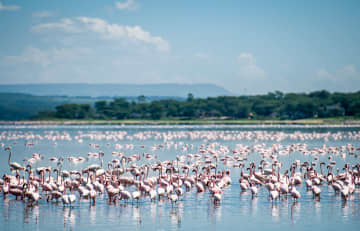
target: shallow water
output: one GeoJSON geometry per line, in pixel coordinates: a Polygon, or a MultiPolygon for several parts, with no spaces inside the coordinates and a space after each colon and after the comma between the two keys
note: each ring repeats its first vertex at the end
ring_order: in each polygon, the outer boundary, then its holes
{"type": "MultiPolygon", "coordinates": [[[[260,188],[258,196],[252,199],[250,191],[242,192],[239,186],[240,169],[221,165],[221,167],[231,169],[232,185],[224,189],[221,203],[215,205],[207,192],[197,194],[195,189],[185,193],[175,206],[166,200],[152,202],[146,197],[137,202],[108,204],[106,195],[97,197],[96,206],[91,206],[88,199],[77,202],[71,207],[64,207],[61,202],[48,203],[42,199],[38,205],[31,206],[10,196],[6,198],[0,195],[0,230],[84,230],[105,228],[109,230],[127,229],[134,230],[222,230],[226,229],[233,230],[247,229],[258,230],[286,230],[290,229],[299,230],[307,229],[328,230],[337,230],[341,229],[360,230],[360,187],[347,201],[343,201],[326,183],[321,186],[321,200],[314,200],[311,192],[307,191],[304,184],[297,188],[302,196],[296,203],[289,197],[273,202],[268,200],[268,192],[264,187],[260,188]]],[[[360,132],[360,127],[290,126],[122,126],[0,126],[1,140],[4,146],[13,146],[13,161],[21,163],[24,158],[30,158],[33,153],[40,153],[45,157],[37,166],[57,166],[47,160],[50,156],[60,157],[80,156],[87,157],[88,152],[105,151],[104,164],[113,159],[112,152],[119,151],[128,156],[144,152],[157,155],[160,160],[173,160],[178,156],[190,153],[199,153],[200,145],[216,142],[232,150],[239,144],[251,146],[264,143],[268,147],[278,142],[284,146],[298,143],[307,144],[309,149],[325,145],[338,147],[349,144],[360,148],[359,139],[351,136],[360,132]],[[306,134],[310,136],[315,133],[327,136],[303,140],[298,137],[290,137],[291,134],[306,134]],[[154,145],[164,144],[164,138],[169,132],[179,136],[166,137],[170,147],[159,148],[155,149],[154,145]],[[50,132],[67,135],[72,140],[49,140],[55,137],[50,132]],[[259,135],[247,138],[238,134],[254,134],[255,130],[259,135]],[[92,138],[80,136],[85,134],[98,134],[92,138]],[[284,139],[270,139],[280,133],[284,139]],[[186,144],[194,144],[186,150],[181,149],[186,144]],[[139,139],[138,134],[148,134],[146,138],[139,139]],[[89,143],[98,144],[99,148],[91,147],[89,143]],[[134,144],[133,148],[125,148],[126,144],[134,144]],[[189,137],[190,133],[199,134],[195,137],[189,137]],[[270,135],[264,139],[264,134],[270,135]],[[338,134],[343,138],[336,138],[338,134]]],[[[278,160],[285,164],[282,173],[294,160],[313,161],[315,156],[295,152],[288,155],[279,155],[278,160]]],[[[354,164],[359,162],[358,155],[345,155],[347,156],[333,155],[340,171],[346,162],[354,164]]],[[[64,170],[79,169],[93,163],[99,163],[99,159],[89,158],[89,160],[79,164],[72,164],[67,161],[64,162],[64,170]]],[[[2,150],[0,152],[0,174],[10,173],[8,165],[8,152],[2,150]]],[[[249,153],[246,165],[251,161],[260,162],[261,156],[257,153],[249,153]]],[[[328,154],[319,156],[319,161],[328,161],[328,154]]],[[[147,161],[142,159],[142,163],[147,161]]]]}

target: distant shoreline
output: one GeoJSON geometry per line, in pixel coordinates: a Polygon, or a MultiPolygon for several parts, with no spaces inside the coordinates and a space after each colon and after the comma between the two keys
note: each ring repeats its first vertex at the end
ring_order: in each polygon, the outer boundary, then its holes
{"type": "Polygon", "coordinates": [[[220,125],[353,125],[360,125],[360,119],[328,118],[323,119],[312,119],[290,120],[251,120],[247,119],[239,120],[226,120],[216,119],[208,120],[204,119],[200,120],[32,120],[10,121],[0,121],[0,125],[124,125],[190,125],[211,125],[215,124],[220,125]]]}

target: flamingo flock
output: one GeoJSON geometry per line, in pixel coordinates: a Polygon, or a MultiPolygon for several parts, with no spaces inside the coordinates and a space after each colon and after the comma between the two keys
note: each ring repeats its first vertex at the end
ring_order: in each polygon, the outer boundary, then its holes
{"type": "Polygon", "coordinates": [[[230,184],[239,184],[240,190],[250,192],[253,198],[258,196],[260,190],[267,190],[268,200],[274,202],[286,197],[298,201],[307,195],[300,195],[302,185],[311,193],[315,200],[321,199],[322,187],[331,186],[333,192],[344,200],[348,200],[360,183],[360,162],[346,163],[342,167],[334,159],[346,160],[347,156],[357,157],[360,153],[360,148],[350,143],[337,147],[324,144],[319,147],[310,146],[306,143],[296,143],[285,145],[278,142],[285,140],[351,140],[360,141],[360,132],[312,133],[301,132],[287,133],[276,131],[201,131],[147,131],[130,134],[124,131],[88,132],[79,132],[75,135],[66,132],[48,131],[42,135],[29,132],[13,131],[0,133],[0,140],[15,145],[22,139],[26,139],[25,145],[33,146],[45,139],[54,143],[74,140],[80,143],[89,140],[89,147],[92,151],[79,156],[60,156],[47,158],[39,153],[34,153],[29,158],[25,158],[22,164],[10,161],[14,154],[12,148],[2,143],[1,145],[8,154],[8,165],[13,174],[4,174],[0,182],[0,189],[5,197],[13,197],[31,205],[42,202],[62,202],[64,206],[73,206],[80,201],[87,200],[94,206],[99,199],[106,199],[109,205],[120,203],[137,203],[148,200],[154,203],[159,200],[167,201],[174,206],[180,200],[184,200],[185,193],[206,193],[214,204],[220,204],[225,196],[224,191],[231,190],[230,184]],[[166,160],[155,154],[146,152],[146,147],[154,152],[164,149],[173,149],[181,153],[173,159],[166,160]],[[130,141],[145,141],[151,139],[159,142],[148,147],[145,143],[137,147],[130,141]],[[110,154],[99,150],[103,146],[96,142],[106,140],[106,146],[115,148],[110,154]],[[302,161],[290,158],[294,153],[303,155],[306,160],[302,161]],[[225,145],[220,141],[230,141],[241,142],[232,147],[225,145]],[[125,155],[136,148],[144,151],[141,153],[125,155]],[[193,140],[206,141],[199,145],[194,145],[193,140]],[[241,141],[253,141],[253,145],[246,145],[241,141]],[[280,161],[284,156],[290,157],[288,162],[280,161]],[[51,163],[46,167],[39,167],[40,163],[51,163]],[[234,170],[241,173],[237,176],[231,175],[234,170]],[[104,156],[113,160],[104,163],[104,156]],[[277,142],[267,146],[266,141],[277,142]],[[84,167],[78,168],[89,162],[94,162],[84,167]],[[251,160],[254,155],[259,161],[251,160]],[[178,140],[191,140],[188,143],[178,140]],[[67,171],[64,166],[72,167],[67,171]],[[233,182],[236,176],[240,180],[233,182]]]}

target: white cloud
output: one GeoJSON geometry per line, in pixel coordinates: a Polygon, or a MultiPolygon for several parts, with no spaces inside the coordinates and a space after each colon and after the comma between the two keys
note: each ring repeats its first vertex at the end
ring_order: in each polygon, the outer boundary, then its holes
{"type": "Polygon", "coordinates": [[[129,26],[117,24],[111,24],[104,20],[99,18],[82,17],[78,17],[73,19],[67,18],[62,19],[58,22],[50,23],[46,23],[33,26],[32,30],[36,32],[42,32],[50,30],[56,30],[67,33],[92,33],[96,35],[99,35],[101,39],[108,40],[120,41],[126,39],[133,42],[138,42],[146,44],[155,46],[158,50],[163,51],[169,51],[170,47],[168,42],[162,38],[158,36],[153,36],[148,32],[144,30],[139,26],[129,26]]]}
{"type": "Polygon", "coordinates": [[[6,63],[12,64],[27,63],[33,63],[38,64],[42,66],[46,66],[50,64],[49,57],[45,52],[43,52],[39,49],[32,47],[28,47],[18,56],[7,56],[4,58],[6,63]]]}
{"type": "Polygon", "coordinates": [[[254,56],[250,53],[241,53],[237,58],[238,61],[240,65],[253,65],[255,64],[255,60],[254,56]]]}
{"type": "Polygon", "coordinates": [[[1,1],[0,3],[0,11],[16,11],[20,9],[22,7],[15,5],[4,5],[1,1]]]}
{"type": "Polygon", "coordinates": [[[160,82],[170,79],[169,76],[164,74],[164,70],[169,69],[169,59],[171,59],[171,54],[162,52],[153,52],[153,50],[133,48],[128,49],[125,47],[114,48],[112,43],[97,41],[92,42],[83,40],[62,48],[60,44],[51,44],[58,47],[53,47],[47,48],[43,46],[31,46],[27,47],[21,52],[12,56],[0,57],[0,68],[2,71],[2,75],[7,77],[2,79],[0,78],[2,83],[53,83],[58,82],[62,83],[66,82],[71,83],[81,82],[94,83],[147,83],[160,82]]]}
{"type": "Polygon", "coordinates": [[[36,25],[31,28],[33,30],[31,31],[40,32],[50,30],[57,30],[69,33],[79,33],[81,32],[81,28],[78,27],[72,19],[66,18],[64,18],[59,21],[60,22],[49,23],[45,23],[36,25]]]}
{"type": "Polygon", "coordinates": [[[4,62],[11,65],[15,65],[23,63],[28,63],[40,65],[42,67],[47,67],[50,65],[55,64],[59,62],[68,61],[79,59],[84,56],[91,54],[91,50],[82,48],[73,49],[57,48],[53,48],[46,50],[42,50],[35,47],[30,46],[25,48],[23,52],[17,56],[8,56],[4,57],[4,62]]]}
{"type": "Polygon", "coordinates": [[[100,18],[80,17],[76,18],[66,18],[34,24],[31,29],[38,39],[37,44],[30,44],[21,51],[4,57],[0,57],[0,68],[8,83],[33,82],[90,82],[94,83],[109,82],[137,83],[159,81],[169,78],[164,74],[164,70],[169,69],[168,63],[172,52],[162,52],[170,49],[167,41],[146,31],[139,26],[132,26],[112,24],[100,18]]]}
{"type": "Polygon", "coordinates": [[[34,12],[32,15],[32,17],[37,18],[43,18],[50,17],[54,16],[54,12],[50,11],[41,11],[37,12],[34,12]]]}
{"type": "Polygon", "coordinates": [[[356,69],[355,65],[349,64],[334,71],[330,72],[325,69],[320,69],[316,71],[315,76],[316,76],[315,83],[315,87],[318,89],[327,89],[333,91],[355,91],[359,90],[360,82],[360,74],[356,69]]]}
{"type": "Polygon", "coordinates": [[[128,0],[124,2],[117,2],[115,3],[115,7],[120,10],[135,10],[139,7],[138,2],[137,4],[135,0],[128,0]]]}
{"type": "Polygon", "coordinates": [[[272,84],[270,78],[268,78],[268,74],[258,65],[255,56],[251,53],[243,52],[238,55],[235,60],[235,64],[234,69],[228,68],[230,70],[223,70],[223,73],[220,74],[223,75],[223,82],[217,83],[226,87],[230,91],[239,93],[244,94],[258,94],[270,91],[272,87],[272,84]]]}
{"type": "Polygon", "coordinates": [[[263,69],[259,67],[256,63],[256,60],[253,54],[249,53],[241,53],[237,58],[237,59],[239,66],[239,73],[243,78],[254,79],[261,79],[266,78],[267,75],[263,69]]]}
{"type": "Polygon", "coordinates": [[[354,65],[346,65],[346,67],[345,65],[341,71],[343,74],[350,75],[355,75],[357,73],[356,69],[354,65]]]}
{"type": "Polygon", "coordinates": [[[319,69],[318,71],[317,69],[316,76],[320,79],[326,79],[330,80],[329,79],[333,80],[334,78],[327,70],[323,69],[319,69]]]}
{"type": "Polygon", "coordinates": [[[320,79],[326,80],[337,81],[342,81],[346,79],[353,78],[359,75],[359,74],[357,71],[355,66],[351,64],[347,65],[345,65],[345,66],[331,73],[325,69],[320,69],[316,72],[316,76],[320,79]]]}

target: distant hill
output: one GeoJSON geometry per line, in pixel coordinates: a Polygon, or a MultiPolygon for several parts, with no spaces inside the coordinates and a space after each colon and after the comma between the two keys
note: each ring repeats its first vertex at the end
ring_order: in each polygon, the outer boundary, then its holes
{"type": "Polygon", "coordinates": [[[81,104],[93,104],[98,99],[87,97],[73,97],[51,96],[34,96],[29,94],[13,93],[0,93],[0,120],[17,120],[28,119],[38,114],[39,111],[49,110],[53,110],[56,106],[64,104],[72,103],[81,104]]]}
{"type": "Polygon", "coordinates": [[[0,92],[5,93],[19,93],[30,94],[38,96],[67,96],[72,97],[76,96],[97,97],[136,97],[140,95],[149,96],[181,97],[186,98],[188,93],[192,93],[196,98],[201,98],[232,95],[232,93],[222,87],[212,84],[86,84],[80,83],[82,84],[22,84],[0,85],[0,92]]]}

